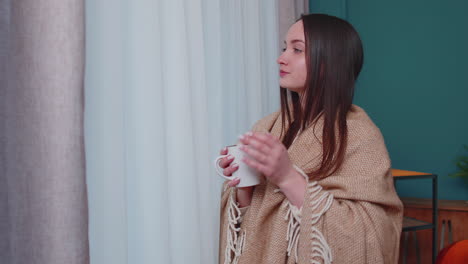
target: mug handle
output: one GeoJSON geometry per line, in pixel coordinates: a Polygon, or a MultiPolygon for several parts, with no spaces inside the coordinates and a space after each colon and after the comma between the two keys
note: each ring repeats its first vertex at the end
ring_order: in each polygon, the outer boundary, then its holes
{"type": "Polygon", "coordinates": [[[223,174],[223,170],[219,165],[220,160],[223,158],[229,156],[227,155],[222,155],[218,157],[217,157],[214,162],[215,164],[215,169],[218,175],[228,180],[232,180],[233,178],[233,176],[226,176],[223,174]]]}

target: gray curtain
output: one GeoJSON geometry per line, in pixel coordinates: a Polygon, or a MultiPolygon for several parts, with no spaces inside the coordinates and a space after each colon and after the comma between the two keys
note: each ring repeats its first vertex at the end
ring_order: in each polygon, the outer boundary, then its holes
{"type": "Polygon", "coordinates": [[[17,264],[80,264],[89,263],[88,228],[88,217],[85,175],[85,165],[83,131],[84,5],[83,0],[0,0],[0,235],[0,263],[17,264]]]}
{"type": "Polygon", "coordinates": [[[277,0],[278,6],[278,17],[279,19],[278,24],[279,32],[278,30],[279,36],[278,34],[279,40],[279,45],[280,51],[284,46],[284,40],[288,30],[291,25],[294,24],[297,19],[303,14],[309,13],[309,0],[277,0]]]}

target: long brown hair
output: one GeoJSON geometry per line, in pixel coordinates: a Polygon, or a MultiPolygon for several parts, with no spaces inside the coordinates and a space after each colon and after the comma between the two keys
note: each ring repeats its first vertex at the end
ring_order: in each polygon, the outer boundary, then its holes
{"type": "Polygon", "coordinates": [[[281,87],[281,107],[283,144],[289,148],[299,132],[315,124],[319,119],[323,117],[322,152],[322,159],[319,167],[311,173],[316,177],[326,177],[336,172],[341,166],[343,162],[347,144],[347,126],[346,117],[351,108],[354,94],[355,82],[361,70],[363,62],[363,50],[360,38],[355,29],[347,22],[339,18],[323,14],[302,15],[300,19],[303,23],[305,39],[305,49],[307,76],[304,91],[300,94],[281,87]]]}

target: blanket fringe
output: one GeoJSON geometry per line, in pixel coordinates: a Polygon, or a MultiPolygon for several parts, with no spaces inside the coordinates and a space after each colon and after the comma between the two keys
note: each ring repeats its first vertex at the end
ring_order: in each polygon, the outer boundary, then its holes
{"type": "Polygon", "coordinates": [[[298,258],[298,249],[297,251],[300,232],[301,215],[301,211],[299,209],[288,202],[288,208],[287,213],[285,218],[288,222],[287,236],[286,239],[288,241],[288,245],[287,252],[288,256],[291,256],[291,252],[294,250],[295,263],[296,262],[297,264],[298,258]]]}
{"type": "Polygon", "coordinates": [[[330,264],[333,260],[330,248],[322,233],[314,225],[318,222],[320,218],[330,207],[333,201],[333,195],[328,192],[324,192],[319,196],[320,192],[323,188],[315,181],[309,184],[308,189],[312,199],[311,204],[312,210],[316,210],[325,200],[325,204],[322,208],[318,213],[312,214],[312,230],[311,234],[312,244],[311,263],[316,264],[320,264],[322,263],[314,259],[318,258],[323,260],[323,264],[330,264]]]}
{"type": "Polygon", "coordinates": [[[229,196],[228,217],[227,240],[225,252],[224,264],[237,264],[244,248],[245,244],[246,234],[245,230],[239,235],[241,228],[237,227],[241,221],[241,211],[236,203],[234,198],[235,192],[231,192],[230,197],[229,196]]]}
{"type": "MultiPolygon", "coordinates": [[[[285,220],[288,221],[288,225],[286,239],[288,242],[287,254],[289,258],[294,250],[295,263],[299,262],[298,261],[298,244],[300,235],[301,215],[301,209],[299,209],[288,201],[287,206],[288,207],[286,215],[285,220]]],[[[308,183],[308,176],[297,166],[293,165],[294,169],[300,173],[305,179],[308,183]]],[[[275,192],[279,192],[281,190],[276,188],[275,192]]]]}
{"type": "MultiPolygon", "coordinates": [[[[321,205],[322,207],[319,212],[312,214],[311,225],[312,223],[312,230],[311,237],[312,241],[311,250],[311,264],[331,264],[332,260],[331,250],[322,233],[315,226],[318,222],[320,218],[330,207],[333,201],[334,195],[326,191],[322,192],[323,187],[319,185],[317,181],[309,182],[307,187],[311,199],[310,206],[313,211],[317,210],[321,205]],[[322,261],[316,260],[321,259],[322,261]]],[[[298,263],[298,245],[300,233],[301,217],[301,209],[299,209],[288,202],[287,205],[288,207],[285,219],[288,223],[287,236],[288,246],[287,253],[289,257],[294,250],[295,263],[298,263]]],[[[294,167],[308,182],[310,178],[298,167],[294,164],[294,167]]],[[[279,188],[274,190],[275,193],[282,191],[279,188]]]]}

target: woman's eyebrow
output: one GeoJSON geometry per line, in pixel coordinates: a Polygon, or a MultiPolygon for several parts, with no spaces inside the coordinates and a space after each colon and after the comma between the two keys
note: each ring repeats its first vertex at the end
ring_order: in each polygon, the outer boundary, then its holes
{"type": "MultiPolygon", "coordinates": [[[[291,39],[291,44],[297,43],[298,42],[305,43],[303,40],[299,39],[293,39],[292,41],[291,39]]],[[[284,44],[287,44],[286,40],[285,42],[284,40],[284,44]]]]}

